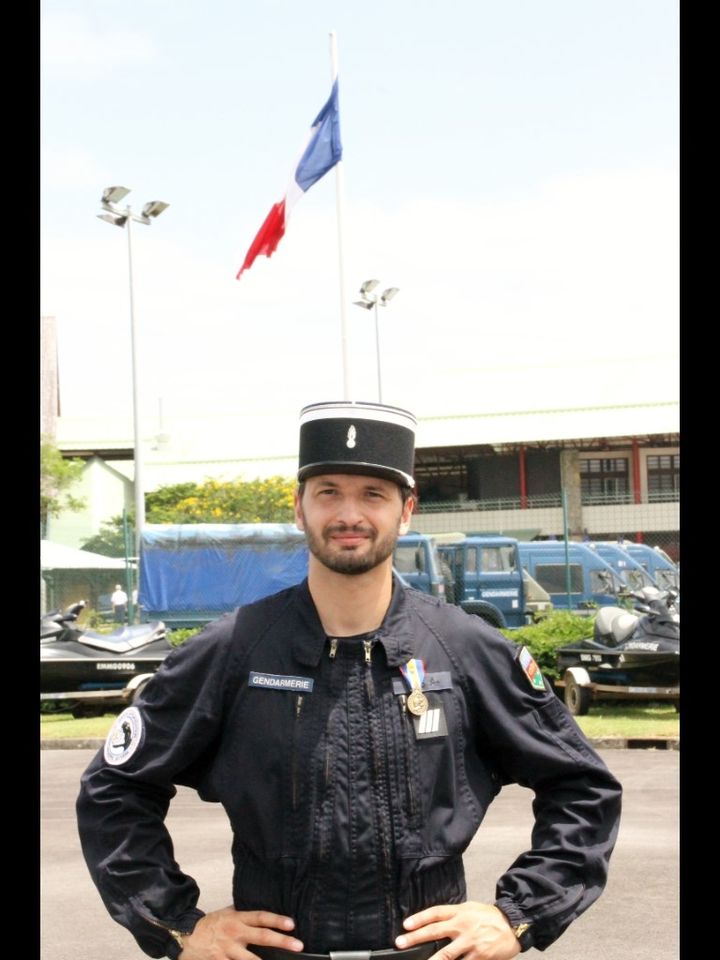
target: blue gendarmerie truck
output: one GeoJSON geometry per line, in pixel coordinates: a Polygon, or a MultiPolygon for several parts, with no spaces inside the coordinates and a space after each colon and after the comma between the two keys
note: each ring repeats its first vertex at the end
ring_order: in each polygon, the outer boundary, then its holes
{"type": "Polygon", "coordinates": [[[548,540],[542,541],[517,542],[521,564],[528,572],[548,593],[555,609],[567,609],[582,615],[594,615],[597,607],[618,604],[618,596],[627,586],[625,580],[614,570],[610,564],[586,543],[568,542],[567,549],[564,541],[548,540]]]}
{"type": "Polygon", "coordinates": [[[395,567],[412,586],[435,595],[444,590],[446,600],[500,628],[517,628],[531,622],[539,615],[553,608],[549,595],[522,569],[516,539],[499,535],[467,535],[460,533],[434,535],[411,533],[400,538],[395,553],[395,567]]]}
{"type": "Polygon", "coordinates": [[[307,574],[307,550],[304,534],[293,524],[259,523],[251,524],[149,524],[143,528],[140,563],[140,579],[138,600],[144,619],[162,619],[170,629],[201,626],[240,606],[257,600],[300,582],[307,574]]]}
{"type": "MultiPolygon", "coordinates": [[[[260,523],[256,524],[210,524],[148,525],[143,529],[140,569],[139,603],[144,619],[162,619],[169,628],[199,627],[229,611],[300,582],[307,574],[308,554],[304,536],[293,524],[260,523]]],[[[432,534],[410,533],[399,538],[394,557],[395,570],[412,587],[458,605],[497,627],[518,627],[530,622],[539,611],[551,609],[550,597],[522,570],[515,541],[510,538],[468,538],[453,534],[458,541],[452,547],[443,543],[441,551],[432,534]]]]}

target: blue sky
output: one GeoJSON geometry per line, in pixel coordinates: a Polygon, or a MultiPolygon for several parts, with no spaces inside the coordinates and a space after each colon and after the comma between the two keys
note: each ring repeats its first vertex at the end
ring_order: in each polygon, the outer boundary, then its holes
{"type": "Polygon", "coordinates": [[[362,282],[372,276],[401,292],[379,316],[384,400],[425,415],[674,399],[678,392],[678,9],[675,0],[488,0],[323,2],[188,0],[42,0],[42,312],[57,317],[63,412],[72,416],[131,415],[127,237],[96,218],[103,187],[123,184],[136,211],[153,198],[171,203],[152,227],[133,227],[134,289],[144,416],[153,416],[161,399],[165,416],[258,409],[258,403],[294,414],[305,403],[342,397],[377,399],[373,315],[351,305],[362,282]],[[281,198],[309,125],[330,91],[329,31],[337,33],[344,182],[343,240],[349,384],[343,385],[335,175],[328,174],[297,204],[284,239],[271,259],[260,258],[240,282],[234,277],[269,207],[281,198]]]}

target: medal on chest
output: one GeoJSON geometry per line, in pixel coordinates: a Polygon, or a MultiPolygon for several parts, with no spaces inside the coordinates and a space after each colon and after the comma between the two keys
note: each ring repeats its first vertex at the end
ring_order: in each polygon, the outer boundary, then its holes
{"type": "Polygon", "coordinates": [[[407,700],[407,709],[415,716],[421,716],[428,710],[428,701],[426,695],[421,691],[425,675],[425,669],[423,661],[419,659],[411,659],[406,664],[399,666],[403,677],[410,690],[407,700]]]}

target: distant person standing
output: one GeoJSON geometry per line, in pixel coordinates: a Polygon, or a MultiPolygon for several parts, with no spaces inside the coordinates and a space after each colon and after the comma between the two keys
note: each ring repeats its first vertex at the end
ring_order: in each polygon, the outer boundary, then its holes
{"type": "Polygon", "coordinates": [[[128,597],[121,585],[117,584],[111,596],[111,603],[113,610],[113,619],[117,622],[125,623],[127,619],[127,609],[128,597]]]}

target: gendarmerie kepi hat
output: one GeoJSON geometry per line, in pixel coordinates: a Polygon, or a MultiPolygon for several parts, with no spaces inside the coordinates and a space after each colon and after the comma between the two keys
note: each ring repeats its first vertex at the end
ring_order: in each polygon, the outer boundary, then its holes
{"type": "Polygon", "coordinates": [[[414,446],[416,419],[408,410],[376,403],[343,401],[319,403],[304,407],[300,413],[299,482],[322,473],[346,473],[379,476],[413,488],[414,446]]]}

